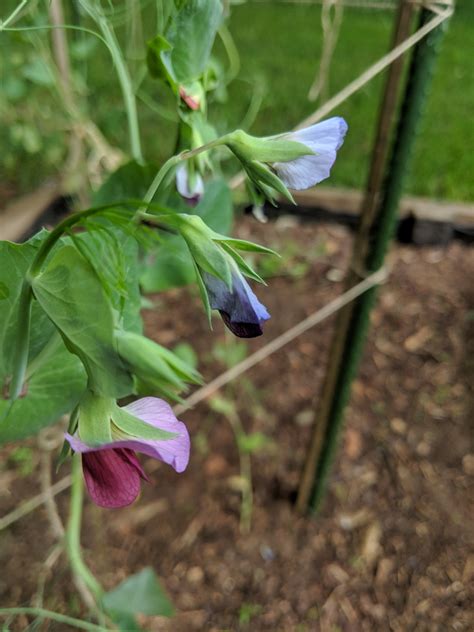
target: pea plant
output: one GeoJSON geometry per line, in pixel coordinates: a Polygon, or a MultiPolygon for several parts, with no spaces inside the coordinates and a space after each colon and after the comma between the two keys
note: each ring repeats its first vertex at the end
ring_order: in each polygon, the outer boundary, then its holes
{"type": "MultiPolygon", "coordinates": [[[[339,116],[304,129],[258,138],[241,129],[218,132],[209,119],[209,105],[225,87],[230,73],[211,55],[217,35],[233,52],[225,22],[229,15],[220,0],[167,0],[120,5],[92,0],[76,0],[74,21],[59,23],[42,2],[22,0],[0,24],[0,35],[34,36],[43,31],[81,32],[94,55],[95,46],[104,46],[110,56],[110,82],[115,76],[123,101],[123,124],[128,126],[128,147],[119,148],[120,164],[96,182],[89,180],[88,207],[80,207],[80,195],[75,210],[51,230],[42,229],[25,243],[0,242],[0,443],[22,440],[67,416],[68,423],[57,465],[71,463],[72,477],[70,512],[64,545],[74,577],[90,598],[86,604],[99,625],[38,609],[10,608],[0,612],[12,616],[20,611],[89,629],[139,629],[136,614],[171,614],[172,609],[149,568],[106,593],[84,562],[79,545],[83,479],[91,501],[107,510],[133,504],[148,477],[138,458],[137,452],[170,465],[177,472],[185,472],[190,456],[190,437],[185,424],[177,419],[170,404],[180,401],[187,386],[203,382],[197,370],[175,353],[145,336],[141,317],[142,291],[164,291],[173,286],[196,283],[208,321],[215,309],[229,330],[240,338],[260,337],[269,314],[249,284],[263,281],[244,257],[246,252],[275,256],[270,249],[229,235],[232,213],[231,190],[221,167],[223,156],[233,158],[245,174],[249,200],[256,206],[277,202],[279,195],[293,200],[289,189],[303,190],[327,178],[348,126],[339,116]],[[178,124],[175,150],[156,168],[145,158],[136,99],[144,79],[156,82],[178,124]],[[115,34],[117,16],[128,8],[134,20],[154,12],[155,33],[137,43],[140,64],[137,70],[115,34]]],[[[68,79],[43,43],[36,45],[56,91],[73,134],[77,127],[108,144],[96,123],[81,108],[82,93],[73,72],[68,79]]],[[[150,104],[157,119],[163,112],[158,101],[150,104]]],[[[94,103],[107,102],[107,94],[94,93],[94,103]]],[[[53,8],[62,8],[58,0],[51,1],[53,8]]]]}

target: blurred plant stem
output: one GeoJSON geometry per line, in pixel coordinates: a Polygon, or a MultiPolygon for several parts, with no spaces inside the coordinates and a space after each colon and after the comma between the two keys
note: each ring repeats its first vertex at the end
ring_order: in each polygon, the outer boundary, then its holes
{"type": "Polygon", "coordinates": [[[49,619],[70,626],[92,632],[106,632],[107,628],[74,618],[42,608],[28,607],[15,607],[11,608],[0,608],[0,616],[5,617],[13,617],[17,615],[28,615],[43,619],[49,619]]]}
{"type": "Polygon", "coordinates": [[[135,95],[129,73],[113,28],[103,13],[99,3],[92,3],[87,0],[80,0],[80,4],[84,9],[97,24],[101,30],[110,52],[116,69],[123,96],[125,108],[127,114],[130,148],[132,157],[139,163],[143,163],[137,111],[135,95]]]}
{"type": "Polygon", "coordinates": [[[0,31],[10,26],[10,25],[15,19],[21,11],[27,4],[29,0],[22,0],[22,1],[7,18],[3,21],[0,20],[0,31]]]}
{"type": "Polygon", "coordinates": [[[66,531],[66,548],[71,566],[74,573],[82,579],[94,596],[97,602],[100,602],[104,592],[100,584],[91,572],[83,560],[82,555],[80,541],[80,536],[82,516],[83,496],[83,488],[81,459],[79,455],[74,455],[71,460],[72,464],[72,481],[69,520],[66,531]]]}
{"type": "Polygon", "coordinates": [[[81,459],[80,455],[73,455],[71,460],[72,464],[71,474],[72,478],[69,521],[66,529],[65,538],[66,550],[71,568],[74,575],[79,581],[85,585],[94,598],[96,607],[94,613],[100,625],[105,627],[106,618],[101,609],[101,603],[104,592],[103,588],[87,566],[83,559],[80,540],[82,518],[83,496],[83,485],[81,459]]]}

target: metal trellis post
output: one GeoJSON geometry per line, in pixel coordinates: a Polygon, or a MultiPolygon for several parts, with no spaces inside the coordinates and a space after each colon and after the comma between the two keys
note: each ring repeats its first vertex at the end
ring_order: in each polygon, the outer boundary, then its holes
{"type": "MultiPolygon", "coordinates": [[[[390,160],[387,168],[380,202],[371,214],[368,225],[361,222],[353,256],[353,269],[356,275],[372,273],[382,267],[395,227],[399,202],[405,178],[408,172],[409,161],[414,142],[417,125],[420,120],[440,40],[446,21],[425,37],[414,48],[404,95],[397,126],[390,160]]],[[[303,478],[297,505],[301,511],[306,507],[308,499],[313,510],[318,510],[324,494],[327,476],[334,457],[338,438],[343,423],[344,411],[349,399],[351,386],[361,358],[369,323],[370,313],[376,299],[376,288],[372,288],[356,300],[345,316],[341,314],[333,339],[331,353],[335,353],[340,360],[332,366],[333,373],[326,381],[317,422],[319,429],[319,457],[314,466],[310,493],[308,487],[308,481],[303,478]]],[[[430,9],[422,9],[420,15],[420,28],[434,16],[430,9]]]]}

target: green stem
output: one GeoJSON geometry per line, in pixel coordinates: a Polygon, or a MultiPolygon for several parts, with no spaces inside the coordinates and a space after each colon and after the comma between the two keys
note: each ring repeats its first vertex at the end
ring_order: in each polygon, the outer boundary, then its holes
{"type": "Polygon", "coordinates": [[[42,608],[26,607],[15,607],[11,608],[0,608],[0,616],[9,617],[24,614],[52,620],[81,629],[93,632],[106,632],[107,628],[100,626],[65,615],[42,608]]]}
{"type": "Polygon", "coordinates": [[[219,35],[226,52],[229,62],[229,69],[227,79],[227,83],[230,83],[238,74],[240,70],[240,57],[232,36],[225,23],[222,23],[218,30],[219,35]]]}
{"type": "Polygon", "coordinates": [[[139,208],[136,214],[136,217],[140,216],[146,206],[151,203],[166,175],[180,162],[191,158],[199,154],[221,145],[227,141],[227,134],[210,142],[196,148],[190,150],[186,150],[172,157],[165,162],[159,170],[146,193],[143,199],[144,203],[142,207],[139,208]]]}
{"type": "Polygon", "coordinates": [[[102,12],[98,7],[93,8],[87,1],[83,0],[80,2],[84,8],[96,22],[101,30],[110,52],[116,69],[123,96],[128,122],[130,146],[132,156],[138,163],[143,163],[143,157],[142,153],[138,120],[135,95],[129,73],[126,65],[118,42],[113,29],[102,12]]]}
{"type": "Polygon", "coordinates": [[[16,400],[21,392],[25,377],[29,350],[31,311],[32,292],[31,287],[27,279],[24,279],[21,290],[19,304],[17,327],[18,332],[13,361],[13,371],[9,398],[12,402],[16,400]]]}
{"type": "Polygon", "coordinates": [[[22,0],[22,1],[15,9],[4,21],[0,21],[0,31],[5,29],[16,17],[26,5],[28,2],[28,0],[22,0]]]}
{"type": "MultiPolygon", "coordinates": [[[[38,275],[44,262],[55,244],[70,228],[87,217],[111,209],[111,204],[98,207],[87,209],[83,211],[77,212],[63,220],[51,231],[47,237],[41,244],[35,257],[32,262],[28,271],[26,277],[30,282],[38,275]]],[[[113,208],[124,206],[128,203],[126,202],[113,203],[113,208]]]]}
{"type": "Polygon", "coordinates": [[[97,603],[100,603],[104,592],[100,584],[91,572],[83,560],[81,551],[80,538],[83,500],[83,488],[81,458],[79,454],[72,457],[72,481],[70,505],[70,513],[69,520],[66,531],[66,548],[73,573],[83,581],[93,595],[97,603]]]}

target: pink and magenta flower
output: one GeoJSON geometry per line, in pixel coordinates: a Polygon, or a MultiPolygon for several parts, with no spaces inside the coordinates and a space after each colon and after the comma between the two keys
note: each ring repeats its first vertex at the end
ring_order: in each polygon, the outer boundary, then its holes
{"type": "MultiPolygon", "coordinates": [[[[171,438],[161,439],[148,439],[130,435],[118,428],[112,431],[112,441],[98,445],[89,445],[81,440],[77,432],[75,435],[66,434],[66,438],[74,452],[81,453],[85,483],[91,498],[97,505],[107,508],[124,507],[134,502],[140,492],[142,480],[149,480],[135,453],[139,452],[170,465],[178,474],[185,470],[189,461],[190,439],[185,424],[177,419],[168,403],[156,397],[144,397],[120,409],[132,415],[154,429],[172,433],[171,438]]],[[[108,419],[103,423],[110,423],[108,419]]]]}

